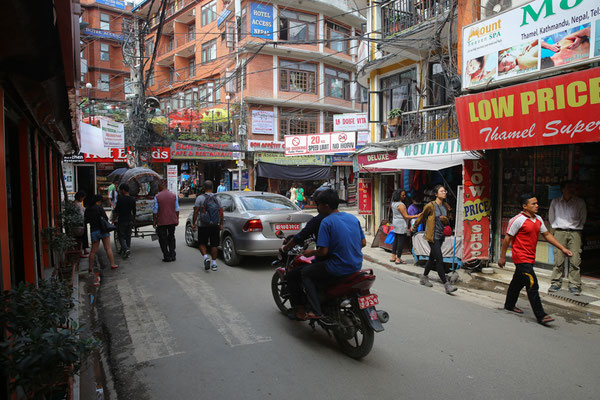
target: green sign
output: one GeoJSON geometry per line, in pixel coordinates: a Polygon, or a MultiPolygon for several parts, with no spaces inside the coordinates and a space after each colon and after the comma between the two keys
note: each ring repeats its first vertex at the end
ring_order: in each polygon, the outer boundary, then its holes
{"type": "Polygon", "coordinates": [[[283,165],[316,165],[320,166],[325,165],[329,165],[328,159],[325,155],[305,156],[286,156],[280,153],[255,153],[254,162],[257,163],[261,161],[263,162],[276,164],[283,165]]]}
{"type": "Polygon", "coordinates": [[[405,145],[399,148],[397,158],[420,157],[425,156],[448,155],[461,153],[460,141],[457,138],[452,140],[442,141],[435,141],[405,145]]]}

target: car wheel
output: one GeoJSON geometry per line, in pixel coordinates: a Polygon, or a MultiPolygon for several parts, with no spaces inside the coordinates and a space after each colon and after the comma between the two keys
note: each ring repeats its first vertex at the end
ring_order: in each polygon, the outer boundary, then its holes
{"type": "Polygon", "coordinates": [[[197,247],[198,244],[196,240],[194,240],[194,232],[190,223],[186,224],[185,235],[185,241],[187,246],[192,247],[197,247]]]}
{"type": "Polygon", "coordinates": [[[224,237],[222,245],[223,253],[223,257],[226,264],[230,266],[234,266],[240,264],[241,256],[237,254],[233,238],[229,235],[224,237]]]}

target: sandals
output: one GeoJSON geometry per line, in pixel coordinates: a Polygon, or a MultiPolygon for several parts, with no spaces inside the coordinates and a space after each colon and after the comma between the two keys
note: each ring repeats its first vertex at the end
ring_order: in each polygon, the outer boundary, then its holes
{"type": "Polygon", "coordinates": [[[395,262],[395,264],[406,264],[406,262],[399,258],[397,258],[395,262]]]}
{"type": "Polygon", "coordinates": [[[505,307],[505,310],[513,312],[519,314],[523,314],[523,310],[522,310],[516,306],[511,309],[505,307]]]}
{"type": "Polygon", "coordinates": [[[546,325],[556,320],[549,315],[545,315],[540,321],[539,319],[539,323],[543,325],[546,325]]]}
{"type": "Polygon", "coordinates": [[[389,260],[390,262],[394,262],[398,259],[395,257],[389,260]]]}

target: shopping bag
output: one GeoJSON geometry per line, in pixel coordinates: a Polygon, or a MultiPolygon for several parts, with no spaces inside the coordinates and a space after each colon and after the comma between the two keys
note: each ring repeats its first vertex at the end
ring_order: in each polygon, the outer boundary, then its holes
{"type": "Polygon", "coordinates": [[[384,242],[391,245],[393,244],[395,238],[395,234],[393,230],[390,230],[390,231],[387,236],[384,242]]]}

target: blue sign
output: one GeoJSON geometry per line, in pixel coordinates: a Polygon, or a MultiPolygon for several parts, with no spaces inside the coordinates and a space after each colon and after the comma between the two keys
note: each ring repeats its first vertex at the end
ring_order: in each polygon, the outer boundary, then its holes
{"type": "Polygon", "coordinates": [[[255,3],[251,3],[250,13],[251,21],[251,36],[272,40],[273,36],[273,9],[272,5],[268,5],[255,3]]]}
{"type": "Polygon", "coordinates": [[[231,10],[227,9],[224,9],[220,14],[218,17],[217,22],[217,26],[220,26],[228,17],[231,13],[231,10]]]}
{"type": "Polygon", "coordinates": [[[119,41],[123,41],[124,37],[124,35],[120,34],[118,34],[108,31],[91,28],[84,28],[83,33],[84,35],[88,35],[93,36],[109,39],[117,40],[119,41]]]}
{"type": "Polygon", "coordinates": [[[126,9],[125,5],[125,1],[121,0],[96,0],[95,2],[99,4],[101,4],[119,9],[124,10],[126,9]]]}

